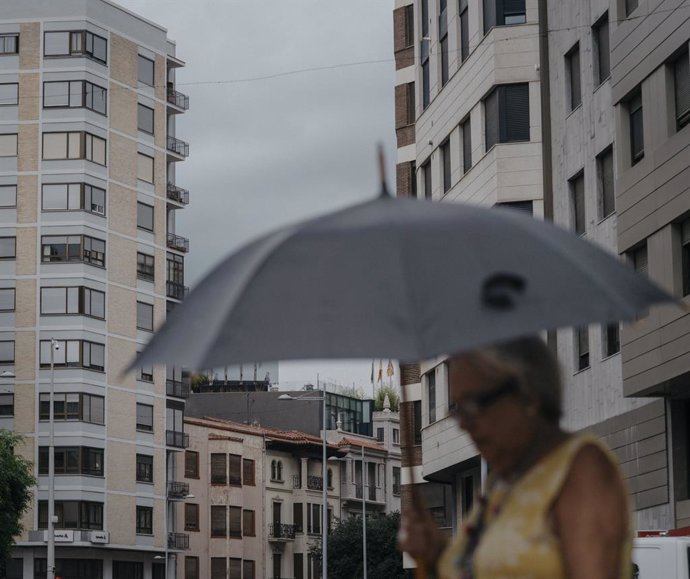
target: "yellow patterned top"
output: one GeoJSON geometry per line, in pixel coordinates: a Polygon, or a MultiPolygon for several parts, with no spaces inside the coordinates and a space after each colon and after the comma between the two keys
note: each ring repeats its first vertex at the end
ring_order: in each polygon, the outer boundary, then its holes
{"type": "MultiPolygon", "coordinates": [[[[554,535],[548,520],[549,512],[563,485],[577,451],[585,445],[593,444],[602,449],[616,466],[617,461],[610,451],[593,435],[573,435],[534,466],[511,487],[495,485],[489,495],[486,509],[484,529],[473,557],[474,579],[567,579],[566,572],[558,538],[554,535]]],[[[475,507],[459,535],[444,552],[438,566],[438,579],[463,579],[458,563],[458,557],[463,551],[467,535],[467,529],[476,526],[480,510],[475,507]]],[[[632,536],[630,532],[625,545],[621,579],[631,578],[631,557],[632,536]]]]}

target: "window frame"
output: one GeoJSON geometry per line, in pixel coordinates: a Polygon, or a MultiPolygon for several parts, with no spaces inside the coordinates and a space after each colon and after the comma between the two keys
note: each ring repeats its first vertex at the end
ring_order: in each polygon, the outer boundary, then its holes
{"type": "Polygon", "coordinates": [[[243,510],[241,506],[228,505],[228,526],[227,524],[228,537],[232,539],[241,539],[243,536],[243,510]]]}
{"type": "Polygon", "coordinates": [[[5,365],[14,364],[16,355],[16,347],[15,340],[0,340],[0,365],[5,365]],[[11,358],[4,359],[1,357],[5,354],[4,349],[4,344],[11,344],[11,352],[12,350],[11,358]]]}
{"type": "Polygon", "coordinates": [[[42,109],[69,109],[84,108],[107,118],[108,114],[108,89],[84,79],[78,80],[43,81],[42,89],[42,109]],[[47,85],[57,85],[62,84],[67,85],[65,94],[66,98],[66,104],[47,104],[46,91],[47,85]],[[102,91],[103,99],[103,110],[102,110],[93,105],[95,101],[93,95],[95,89],[102,91]],[[78,104],[72,104],[72,97],[78,95],[78,104]],[[73,92],[72,85],[81,85],[78,91],[73,92]],[[89,87],[91,90],[90,106],[89,104],[89,87]]]}
{"type": "Polygon", "coordinates": [[[100,64],[107,65],[108,55],[108,39],[92,32],[86,29],[74,29],[70,30],[58,30],[44,31],[43,46],[43,57],[48,59],[61,58],[86,57],[100,64]],[[67,52],[63,53],[45,54],[47,44],[45,36],[49,34],[67,34],[67,52]],[[101,58],[95,54],[94,47],[94,41],[96,38],[103,41],[105,50],[105,58],[101,58]],[[89,44],[92,46],[89,51],[89,44]]]}
{"type": "Polygon", "coordinates": [[[256,486],[255,465],[255,461],[252,459],[242,458],[242,484],[245,486],[256,486]]]}
{"type": "Polygon", "coordinates": [[[452,174],[451,151],[450,139],[446,138],[439,146],[440,157],[442,172],[442,183],[444,196],[452,187],[452,174]]]}
{"type": "Polygon", "coordinates": [[[106,190],[101,187],[84,182],[62,182],[58,183],[43,183],[41,187],[41,211],[47,213],[63,212],[84,211],[102,217],[106,217],[106,190]],[[45,203],[46,188],[53,188],[65,186],[65,208],[46,208],[45,203]],[[72,202],[75,200],[70,189],[72,187],[79,187],[78,193],[79,201],[77,208],[72,206],[72,202]],[[93,198],[94,190],[102,193],[103,201],[102,205],[93,203],[93,198]],[[101,209],[94,211],[94,207],[101,209]]]}
{"type": "MultiPolygon", "coordinates": [[[[99,395],[80,392],[53,393],[53,421],[67,421],[82,422],[105,426],[105,397],[99,395]],[[91,419],[94,412],[93,405],[95,401],[91,399],[97,399],[100,403],[100,415],[103,417],[101,422],[91,419]],[[62,402],[63,412],[58,414],[55,409],[56,404],[60,402],[59,397],[65,398],[62,402]],[[77,408],[76,412],[70,412],[68,404],[74,405],[74,400],[71,401],[68,399],[76,397],[77,408]]],[[[39,422],[45,422],[49,421],[50,403],[50,394],[46,393],[39,393],[39,422]],[[47,412],[44,410],[47,405],[47,412]]]]}
{"type": "Polygon", "coordinates": [[[428,420],[428,424],[432,424],[437,421],[436,404],[436,371],[435,368],[425,374],[428,405],[428,411],[427,416],[428,420]]]}
{"type": "Polygon", "coordinates": [[[16,260],[16,236],[0,236],[0,247],[3,240],[9,240],[9,239],[13,240],[12,245],[13,249],[12,250],[12,254],[3,255],[0,251],[0,261],[7,261],[16,260]]]}
{"type": "Polygon", "coordinates": [[[184,579],[200,579],[199,574],[199,556],[189,556],[185,555],[184,570],[184,579]],[[191,571],[190,567],[193,569],[191,571]]]}
{"type": "Polygon", "coordinates": [[[153,507],[140,505],[136,505],[136,535],[153,535],[153,507]]]}
{"type": "Polygon", "coordinates": [[[582,327],[578,327],[573,330],[575,350],[575,373],[586,370],[591,367],[591,351],[589,335],[589,329],[586,325],[582,327]]]}
{"type": "Polygon", "coordinates": [[[195,451],[185,450],[184,477],[185,478],[195,479],[199,479],[199,452],[195,451]],[[187,461],[190,457],[194,459],[194,469],[187,468],[191,464],[187,461]]]}
{"type": "Polygon", "coordinates": [[[227,509],[227,505],[210,505],[210,515],[209,519],[210,527],[210,538],[227,538],[228,534],[227,509]],[[222,513],[222,525],[218,524],[221,522],[221,517],[217,514],[213,517],[215,513],[222,513]]]}
{"type": "Polygon", "coordinates": [[[611,324],[606,324],[602,325],[602,333],[603,357],[607,358],[619,353],[621,352],[620,333],[620,327],[619,323],[613,323],[611,324]]]}
{"type": "MultiPolygon", "coordinates": [[[[4,205],[0,204],[0,208],[1,209],[9,209],[16,208],[17,198],[17,184],[0,184],[0,191],[4,189],[13,189],[14,193],[14,204],[10,205],[4,205]]],[[[2,203],[2,197],[0,194],[0,203],[2,203]]]]}
{"type": "Polygon", "coordinates": [[[137,200],[137,228],[153,234],[155,226],[155,215],[154,206],[137,200]],[[143,220],[150,217],[150,227],[148,227],[149,219],[143,220]]]}
{"type": "Polygon", "coordinates": [[[137,125],[138,131],[151,135],[155,135],[155,110],[148,106],[141,103],[137,103],[137,125]],[[150,111],[151,118],[150,119],[150,130],[142,126],[141,121],[141,115],[142,109],[146,109],[146,111],[150,111]]]}
{"type": "Polygon", "coordinates": [[[152,59],[138,53],[137,70],[137,80],[142,83],[146,85],[151,87],[155,87],[155,60],[152,59]],[[151,82],[149,82],[145,79],[142,78],[142,61],[145,61],[151,65],[151,82]]]}
{"type": "Polygon", "coordinates": [[[12,158],[18,156],[18,133],[0,133],[0,140],[4,137],[8,137],[11,145],[11,141],[14,141],[14,154],[4,154],[0,153],[0,158],[12,158]]]}
{"type": "MultiPolygon", "coordinates": [[[[56,475],[81,476],[87,476],[100,478],[104,478],[104,467],[105,449],[99,447],[77,446],[59,446],[54,448],[54,471],[56,475]],[[70,468],[70,461],[68,457],[73,454],[73,461],[77,463],[70,468]],[[96,461],[97,466],[99,463],[101,468],[90,466],[92,461],[96,461]]],[[[49,471],[49,446],[39,446],[38,459],[38,474],[41,476],[47,476],[49,471]]]]}
{"type": "Polygon", "coordinates": [[[140,453],[136,453],[136,474],[135,478],[136,482],[141,483],[154,484],[154,456],[140,453]]]}
{"type": "Polygon", "coordinates": [[[643,159],[645,155],[644,130],[644,114],[642,94],[641,90],[639,86],[627,100],[627,107],[629,127],[630,149],[630,160],[631,166],[635,165],[643,159]],[[641,148],[636,152],[635,126],[638,118],[640,124],[639,131],[641,148]]]}
{"type": "Polygon", "coordinates": [[[142,403],[136,402],[136,430],[139,432],[154,433],[154,405],[142,403]],[[150,412],[150,426],[148,423],[140,422],[140,418],[148,418],[148,416],[140,415],[140,411],[142,412],[145,410],[147,414],[150,412]]]}
{"type": "Polygon", "coordinates": [[[199,532],[200,528],[199,522],[200,520],[200,505],[197,503],[193,503],[185,502],[184,507],[184,531],[199,532]]]}
{"type": "Polygon", "coordinates": [[[592,26],[593,54],[594,52],[593,64],[594,84],[595,90],[611,77],[610,56],[610,33],[609,12],[607,9],[592,26]],[[602,61],[606,62],[606,71],[602,70],[602,61]],[[605,37],[606,39],[605,44],[601,39],[605,37]]]}
{"type": "Polygon", "coordinates": [[[0,36],[0,56],[18,55],[20,47],[19,43],[20,41],[20,33],[2,33],[0,36]],[[14,37],[14,50],[6,48],[7,44],[6,39],[14,37]]]}
{"type": "Polygon", "coordinates": [[[136,326],[137,330],[149,332],[153,332],[155,320],[154,317],[154,305],[146,302],[138,301],[136,303],[136,326]],[[146,313],[145,318],[141,319],[144,312],[146,313]]]}
{"type": "Polygon", "coordinates": [[[572,229],[576,235],[582,236],[586,235],[587,231],[586,209],[585,176],[584,169],[582,169],[568,180],[568,184],[570,203],[570,209],[572,229]],[[581,185],[581,189],[577,188],[581,185]]]}
{"type": "Polygon", "coordinates": [[[144,153],[138,152],[137,155],[137,179],[150,184],[155,184],[155,158],[152,156],[144,153]],[[142,164],[145,160],[148,164],[150,161],[150,181],[148,175],[148,171],[145,173],[143,170],[144,168],[149,169],[149,165],[143,166],[142,164]]]}
{"type": "Polygon", "coordinates": [[[569,112],[572,112],[582,105],[582,83],[580,43],[578,41],[569,49],[565,56],[566,76],[566,84],[569,108],[569,112]]]}
{"type": "MultiPolygon", "coordinates": [[[[105,240],[85,235],[41,235],[41,263],[62,263],[79,262],[106,269],[106,252],[107,246],[105,240]],[[52,259],[50,254],[46,255],[46,249],[52,246],[59,246],[64,244],[65,248],[64,254],[67,259],[52,259]],[[77,245],[69,242],[70,239],[74,240],[79,239],[79,248],[78,255],[74,257],[70,254],[70,247],[74,248],[77,245]],[[45,242],[46,239],[58,239],[63,237],[66,241],[62,244],[56,242],[50,243],[45,242]],[[92,248],[94,242],[103,243],[103,252],[92,248]]],[[[57,257],[61,257],[58,253],[57,257]]]]}
{"type": "Polygon", "coordinates": [[[529,82],[495,85],[483,100],[484,112],[485,147],[487,153],[494,145],[512,143],[527,143],[531,141],[530,115],[531,111],[529,89],[529,82]],[[508,103],[514,103],[515,96],[508,93],[520,89],[526,91],[527,101],[526,118],[520,120],[525,126],[513,127],[514,131],[520,132],[519,136],[510,134],[507,118],[517,117],[515,110],[508,110],[508,103]],[[496,119],[496,134],[489,130],[491,117],[496,119]],[[521,131],[526,130],[527,135],[523,135],[521,131]],[[495,98],[495,102],[491,101],[495,98]]]}
{"type": "Polygon", "coordinates": [[[673,73],[674,113],[676,131],[680,131],[690,123],[690,55],[687,47],[681,54],[676,57],[672,63],[673,73]],[[679,97],[685,97],[686,102],[683,110],[679,112],[679,97]],[[685,85],[679,92],[679,85],[678,81],[679,77],[685,78],[685,85]],[[679,64],[681,69],[679,75],[679,64]]]}
{"type": "Polygon", "coordinates": [[[227,453],[210,453],[209,465],[210,479],[210,485],[221,485],[225,486],[228,484],[227,463],[227,453]],[[221,464],[222,463],[223,474],[220,473],[221,464]]]}
{"type": "Polygon", "coordinates": [[[615,161],[613,149],[613,143],[601,151],[596,157],[597,181],[599,205],[599,216],[600,220],[604,220],[616,212],[615,187],[615,161]],[[610,165],[610,172],[611,176],[610,191],[607,190],[606,181],[606,170],[605,163],[608,158],[610,165]]]}
{"type": "Polygon", "coordinates": [[[141,252],[137,252],[137,278],[145,281],[154,282],[155,280],[155,255],[151,255],[141,252]],[[150,258],[150,265],[146,263],[150,258]],[[145,259],[140,260],[140,256],[145,259]],[[150,273],[148,272],[150,267],[150,273]]]}
{"type": "MultiPolygon", "coordinates": [[[[103,521],[104,503],[95,501],[71,500],[55,501],[55,516],[58,517],[58,523],[54,524],[56,529],[82,529],[103,530],[103,521]],[[76,515],[76,526],[64,526],[65,520],[65,506],[69,504],[76,515]]],[[[48,509],[48,500],[38,500],[38,529],[47,529],[48,509]]]]}
{"type": "Polygon", "coordinates": [[[16,95],[14,101],[15,102],[3,102],[0,99],[0,107],[11,106],[18,106],[19,102],[19,83],[5,82],[0,83],[0,87],[7,86],[14,86],[16,95]]]}
{"type": "Polygon", "coordinates": [[[8,418],[14,416],[14,392],[2,392],[0,395],[0,418],[8,418]]]}
{"type": "Polygon", "coordinates": [[[79,315],[101,320],[106,320],[106,296],[105,292],[85,286],[41,286],[39,299],[40,305],[40,316],[77,316],[79,315]],[[65,306],[65,310],[60,312],[48,312],[44,311],[44,290],[65,290],[64,302],[65,306]],[[103,316],[95,314],[91,311],[87,312],[87,304],[89,294],[94,292],[102,295],[103,305],[103,316]],[[77,290],[77,311],[69,312],[69,290],[77,290]]]}
{"type": "Polygon", "coordinates": [[[41,161],[86,160],[103,167],[107,167],[107,139],[86,131],[44,131],[42,134],[42,154],[41,161]],[[46,157],[46,148],[45,143],[46,137],[58,135],[65,135],[65,156],[54,156],[46,157]],[[102,143],[103,151],[103,158],[102,162],[96,158],[94,154],[97,150],[93,145],[102,143]],[[76,141],[77,149],[76,153],[71,153],[71,148],[75,142],[70,137],[77,134],[78,138],[76,141]]]}

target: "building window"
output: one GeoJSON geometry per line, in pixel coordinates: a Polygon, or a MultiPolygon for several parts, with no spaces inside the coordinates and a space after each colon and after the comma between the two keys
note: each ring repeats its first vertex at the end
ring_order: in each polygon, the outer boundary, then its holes
{"type": "MultiPolygon", "coordinates": [[[[139,381],[154,383],[153,365],[150,366],[142,366],[137,368],[137,372],[136,379],[139,381]]],[[[137,356],[142,352],[137,351],[137,356]]]]}
{"type": "Polygon", "coordinates": [[[472,155],[471,132],[471,120],[469,117],[461,124],[462,143],[463,174],[467,173],[472,166],[472,155]]]}
{"type": "Polygon", "coordinates": [[[405,96],[406,100],[405,121],[407,126],[414,124],[415,120],[415,87],[414,82],[410,83],[405,83],[405,96]]]}
{"type": "Polygon", "coordinates": [[[97,290],[82,286],[74,287],[41,287],[40,308],[41,315],[83,315],[100,319],[105,319],[105,293],[97,290]]]}
{"type": "Polygon", "coordinates": [[[106,164],[106,140],[87,132],[57,132],[43,133],[43,160],[65,160],[84,159],[105,166],[106,164]]]}
{"type": "Polygon", "coordinates": [[[0,106],[13,106],[18,104],[19,90],[19,83],[0,83],[0,106]]]}
{"type": "Polygon", "coordinates": [[[430,105],[430,66],[429,57],[430,53],[429,18],[429,13],[428,0],[421,0],[421,5],[420,10],[421,14],[420,31],[421,29],[420,49],[422,73],[422,97],[423,111],[430,105]]]}
{"type": "Polygon", "coordinates": [[[589,331],[587,327],[581,327],[574,329],[576,350],[576,367],[578,371],[584,370],[590,366],[589,345],[589,331]]]}
{"type": "Polygon", "coordinates": [[[242,515],[243,519],[242,524],[242,534],[245,536],[255,536],[255,510],[243,510],[242,515]]]}
{"type": "MultiPolygon", "coordinates": [[[[55,447],[54,452],[54,466],[56,475],[61,475],[76,474],[102,477],[104,473],[103,467],[104,451],[102,448],[83,447],[55,447]]],[[[49,469],[49,447],[39,447],[39,452],[38,469],[39,475],[48,475],[49,469]]]]}
{"type": "Polygon", "coordinates": [[[17,134],[0,134],[0,157],[16,157],[18,149],[18,139],[17,134]]]}
{"type": "Polygon", "coordinates": [[[243,473],[242,471],[243,484],[247,486],[255,486],[255,461],[250,459],[242,459],[242,465],[243,473]]]}
{"type": "Polygon", "coordinates": [[[380,442],[384,442],[385,434],[384,436],[385,430],[386,429],[378,427],[380,428],[377,428],[377,441],[380,442]]]}
{"type": "Polygon", "coordinates": [[[401,467],[392,466],[392,491],[394,496],[400,496],[401,488],[401,467]]]}
{"type": "Polygon", "coordinates": [[[436,379],[435,370],[433,370],[426,375],[427,383],[428,405],[428,420],[430,425],[436,421],[436,379]]]}
{"type": "Polygon", "coordinates": [[[153,282],[155,274],[155,260],[154,256],[148,255],[137,251],[137,277],[140,279],[153,282]]]}
{"type": "Polygon", "coordinates": [[[220,484],[224,485],[227,484],[227,455],[223,453],[211,453],[211,484],[220,484]]]}
{"type": "Polygon", "coordinates": [[[191,556],[185,556],[185,562],[184,579],[199,579],[199,558],[191,556]]]}
{"type": "Polygon", "coordinates": [[[404,7],[404,48],[410,47],[414,45],[414,7],[412,3],[404,7]]]}
{"type": "Polygon", "coordinates": [[[421,434],[422,426],[422,411],[421,400],[413,401],[413,444],[417,446],[422,445],[422,438],[421,434]]]}
{"type": "Polygon", "coordinates": [[[273,460],[271,464],[271,481],[283,482],[283,477],[282,472],[283,468],[282,461],[277,460],[273,460]]]}
{"type": "Polygon", "coordinates": [[[432,199],[432,183],[431,164],[429,158],[421,167],[422,179],[422,184],[423,188],[424,198],[430,200],[432,199]]]}
{"type": "Polygon", "coordinates": [[[137,202],[137,227],[144,230],[153,232],[154,227],[154,210],[153,206],[141,202],[137,202]]]}
{"type": "Polygon", "coordinates": [[[393,444],[400,444],[400,430],[397,428],[393,428],[393,444]]]}
{"type": "Polygon", "coordinates": [[[682,267],[682,295],[686,296],[690,295],[690,219],[686,219],[681,225],[680,230],[681,237],[682,267]]]}
{"type": "Polygon", "coordinates": [[[0,237],[0,260],[14,260],[16,257],[16,237],[0,237]]]}
{"type": "Polygon", "coordinates": [[[15,293],[16,293],[14,288],[0,288],[0,312],[8,312],[15,311],[15,293]]]}
{"type": "Polygon", "coordinates": [[[230,506],[228,507],[229,515],[229,537],[234,538],[242,538],[242,507],[230,506]]]}
{"type": "Polygon", "coordinates": [[[450,190],[451,186],[451,161],[450,142],[448,139],[440,145],[441,163],[442,167],[443,187],[444,194],[450,190]]]}
{"type": "Polygon", "coordinates": [[[530,141],[529,100],[529,84],[502,85],[495,88],[484,101],[485,115],[486,147],[487,151],[497,143],[521,142],[530,141]]]}
{"type": "Polygon", "coordinates": [[[232,485],[241,486],[242,482],[241,474],[242,468],[242,461],[241,456],[233,454],[228,454],[228,469],[229,471],[228,484],[232,485]]]}
{"type": "Polygon", "coordinates": [[[107,60],[107,39],[84,30],[79,31],[70,31],[44,32],[44,56],[49,57],[81,56],[85,56],[102,64],[106,64],[107,60]]]}
{"type": "MultiPolygon", "coordinates": [[[[105,423],[104,416],[104,397],[90,394],[76,393],[54,393],[53,398],[53,412],[55,421],[79,421],[102,425],[105,423]]],[[[48,422],[50,410],[50,395],[41,393],[39,400],[39,420],[48,422]]]]}
{"type": "MultiPolygon", "coordinates": [[[[63,579],[79,579],[88,577],[90,579],[103,579],[103,562],[99,559],[60,559],[55,560],[55,577],[59,577],[63,579]]],[[[47,576],[47,559],[34,558],[34,579],[42,579],[47,576]]],[[[7,579],[23,579],[23,573],[15,577],[8,574],[7,579]]],[[[136,577],[130,574],[126,579],[143,579],[143,577],[136,577]]],[[[114,576],[113,579],[119,579],[114,576]]]]}
{"type": "Polygon", "coordinates": [[[227,537],[227,526],[226,505],[219,506],[213,505],[211,508],[211,537],[227,537]]]}
{"type": "Polygon", "coordinates": [[[463,62],[469,57],[469,35],[468,12],[468,4],[467,0],[459,0],[459,11],[460,33],[460,50],[461,62],[463,62]]]}
{"type": "Polygon", "coordinates": [[[10,417],[14,415],[14,394],[1,393],[0,396],[0,417],[10,417]]]}
{"type": "Polygon", "coordinates": [[[15,341],[0,341],[0,364],[10,364],[14,363],[15,357],[15,341]]]}
{"type": "Polygon", "coordinates": [[[603,326],[604,357],[612,356],[620,351],[620,328],[618,323],[614,323],[603,326]]]}
{"type": "Polygon", "coordinates": [[[77,235],[71,236],[42,236],[42,261],[54,263],[60,262],[64,263],[69,262],[82,262],[101,267],[105,267],[105,241],[87,236],[77,235]]]}
{"type": "Polygon", "coordinates": [[[103,115],[107,115],[107,89],[84,80],[77,80],[75,81],[52,81],[43,83],[43,108],[85,108],[103,115]]]}
{"type": "Polygon", "coordinates": [[[85,183],[61,183],[59,184],[46,184],[42,185],[42,211],[48,212],[53,211],[86,211],[101,216],[105,216],[105,199],[106,193],[104,189],[85,183]]]}
{"type": "Polygon", "coordinates": [[[148,183],[154,184],[154,158],[150,156],[140,153],[137,154],[137,178],[148,183]]]}
{"type": "Polygon", "coordinates": [[[594,77],[596,86],[602,84],[606,79],[610,77],[610,48],[608,12],[605,12],[601,18],[596,22],[592,28],[592,32],[594,57],[594,77]]]}
{"type": "Polygon", "coordinates": [[[644,157],[643,113],[641,92],[639,90],[628,100],[628,107],[630,131],[631,157],[631,164],[634,165],[644,157]]]}
{"type": "Polygon", "coordinates": [[[255,579],[255,561],[246,559],[242,561],[243,569],[243,579],[255,579]]]}
{"type": "Polygon", "coordinates": [[[228,561],[228,579],[242,579],[241,572],[242,574],[242,559],[230,557],[228,561]]]}
{"type": "Polygon", "coordinates": [[[687,50],[680,55],[673,64],[674,76],[676,126],[678,131],[690,122],[690,76],[689,55],[687,50]]]}
{"type": "Polygon", "coordinates": [[[570,112],[581,105],[581,84],[580,61],[580,56],[579,43],[576,43],[574,47],[565,55],[566,71],[566,79],[570,112]]]}
{"type": "Polygon", "coordinates": [[[17,189],[16,185],[0,185],[0,208],[12,208],[16,207],[16,203],[17,189]]]}
{"type": "Polygon", "coordinates": [[[585,190],[584,173],[582,172],[569,180],[569,185],[571,205],[571,223],[576,234],[581,235],[585,234],[586,230],[585,211],[585,190]]]}
{"type": "Polygon", "coordinates": [[[138,103],[138,130],[153,135],[154,133],[154,109],[138,103]]]}
{"type": "Polygon", "coordinates": [[[295,527],[295,533],[303,533],[303,508],[302,503],[295,502],[293,505],[293,524],[295,527]]]}
{"type": "Polygon", "coordinates": [[[140,403],[136,403],[136,430],[147,432],[153,432],[153,406],[151,405],[140,403]]]}
{"type": "Polygon", "coordinates": [[[307,503],[307,532],[311,534],[320,534],[321,530],[321,504],[313,504],[307,503]]]}
{"type": "Polygon", "coordinates": [[[449,77],[449,58],[448,35],[447,1],[448,0],[439,0],[439,17],[440,57],[441,79],[441,84],[442,88],[448,81],[449,77]]]}
{"type": "Polygon", "coordinates": [[[521,24],[526,22],[526,17],[525,0],[483,0],[484,26],[484,34],[488,33],[490,29],[495,26],[499,26],[515,24],[521,24]]]}
{"type": "Polygon", "coordinates": [[[223,557],[211,557],[211,575],[210,579],[227,579],[227,570],[226,559],[223,557]]]}
{"type": "Polygon", "coordinates": [[[89,369],[103,372],[105,361],[105,345],[84,340],[56,340],[60,349],[51,348],[51,340],[40,340],[40,368],[50,368],[50,362],[51,350],[53,351],[54,363],[54,367],[68,367],[89,369]]]}
{"type": "Polygon", "coordinates": [[[152,518],[153,514],[153,507],[136,506],[136,534],[153,535],[153,522],[152,518]]]}
{"type": "Polygon", "coordinates": [[[599,198],[600,216],[602,219],[614,213],[615,207],[613,149],[610,147],[596,157],[597,170],[597,175],[599,198]]]}
{"type": "Polygon", "coordinates": [[[185,451],[185,472],[184,474],[185,478],[199,479],[199,453],[195,451],[185,451]]]}
{"type": "Polygon", "coordinates": [[[136,482],[153,483],[153,456],[140,454],[136,454],[136,482]]]}
{"type": "Polygon", "coordinates": [[[154,61],[139,54],[138,59],[138,80],[143,83],[150,86],[154,86],[155,82],[155,76],[154,72],[155,66],[154,61]]]}
{"type": "Polygon", "coordinates": [[[639,0],[625,0],[625,7],[626,17],[631,15],[630,14],[638,7],[639,0]]]}
{"type": "Polygon", "coordinates": [[[137,301],[137,316],[136,327],[140,330],[152,332],[154,328],[154,308],[152,304],[137,301]]]}
{"type": "Polygon", "coordinates": [[[0,55],[18,54],[19,46],[19,34],[0,34],[0,55]]]}
{"type": "MultiPolygon", "coordinates": [[[[55,515],[59,521],[55,524],[55,528],[62,529],[84,529],[103,530],[103,503],[84,501],[55,501],[55,515]]],[[[40,500],[38,504],[38,529],[46,529],[48,525],[48,501],[40,500]]]]}
{"type": "Polygon", "coordinates": [[[199,531],[199,505],[192,503],[185,503],[185,519],[184,526],[186,531],[192,531],[196,532],[199,531]]]}

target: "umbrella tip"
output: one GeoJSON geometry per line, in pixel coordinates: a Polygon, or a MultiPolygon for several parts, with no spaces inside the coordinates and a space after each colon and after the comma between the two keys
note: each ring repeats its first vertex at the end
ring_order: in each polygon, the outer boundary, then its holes
{"type": "Polygon", "coordinates": [[[381,197],[390,197],[390,194],[388,190],[386,181],[385,162],[385,157],[383,144],[379,142],[377,148],[379,171],[381,186],[381,197]]]}

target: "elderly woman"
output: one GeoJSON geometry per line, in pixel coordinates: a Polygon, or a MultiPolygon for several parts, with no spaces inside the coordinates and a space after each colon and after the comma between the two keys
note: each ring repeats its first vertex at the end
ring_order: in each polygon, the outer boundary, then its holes
{"type": "Polygon", "coordinates": [[[567,433],[559,427],[561,412],[561,388],[558,363],[540,338],[528,337],[454,357],[449,362],[450,397],[455,404],[454,412],[461,428],[467,432],[490,468],[485,496],[480,499],[456,538],[446,545],[427,511],[419,503],[405,511],[400,537],[401,548],[426,565],[430,576],[453,579],[631,579],[631,530],[626,491],[615,458],[593,435],[567,433]]]}

